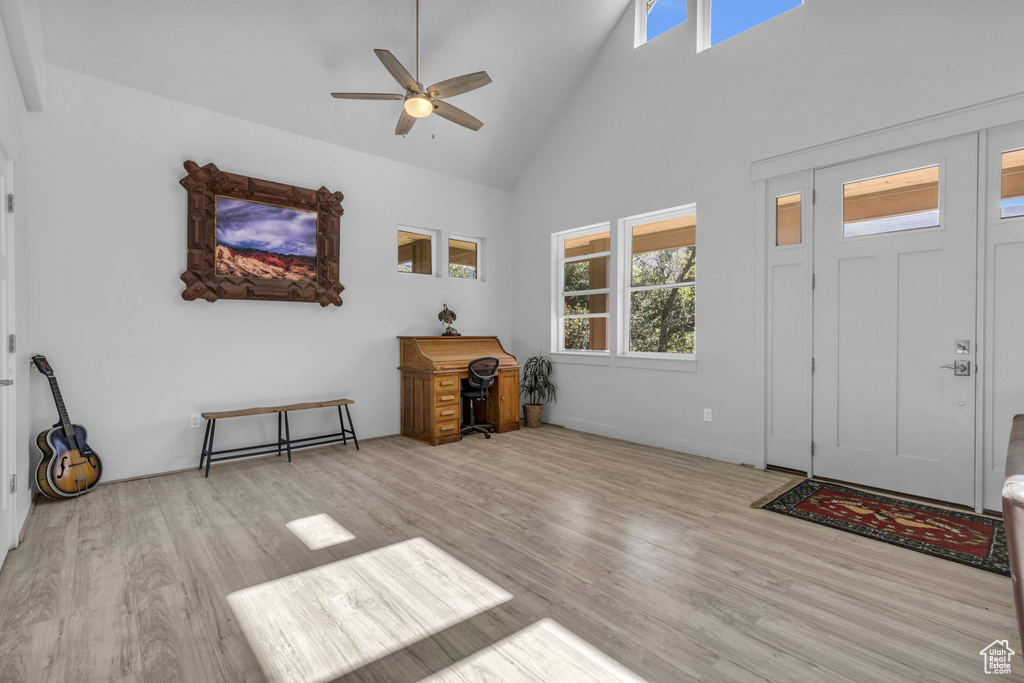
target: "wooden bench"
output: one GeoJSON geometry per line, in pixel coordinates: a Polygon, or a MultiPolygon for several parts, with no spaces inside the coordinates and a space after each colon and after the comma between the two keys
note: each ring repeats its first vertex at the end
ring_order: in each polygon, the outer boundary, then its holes
{"type": "Polygon", "coordinates": [[[297,403],[288,405],[259,407],[217,412],[205,412],[201,415],[207,422],[200,460],[199,469],[203,469],[205,461],[205,476],[209,477],[210,463],[269,454],[276,452],[279,457],[286,450],[290,463],[292,447],[301,444],[305,447],[321,446],[340,442],[346,445],[350,436],[358,450],[359,446],[348,406],[355,402],[349,399],[336,399],[331,401],[297,403]],[[258,415],[276,413],[278,417],[278,437],[276,442],[217,451],[213,449],[217,420],[258,415]],[[340,432],[296,439],[291,439],[288,418],[288,412],[325,407],[337,407],[341,430],[340,432]],[[347,417],[348,427],[345,426],[347,417]]]}

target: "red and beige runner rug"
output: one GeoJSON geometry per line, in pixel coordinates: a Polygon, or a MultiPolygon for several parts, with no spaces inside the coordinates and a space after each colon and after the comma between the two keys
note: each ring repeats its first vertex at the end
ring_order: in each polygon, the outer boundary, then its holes
{"type": "Polygon", "coordinates": [[[999,520],[971,513],[949,510],[852,489],[836,484],[805,479],[752,505],[757,507],[871,538],[919,552],[943,558],[1007,576],[1010,572],[1003,523],[999,520]]]}

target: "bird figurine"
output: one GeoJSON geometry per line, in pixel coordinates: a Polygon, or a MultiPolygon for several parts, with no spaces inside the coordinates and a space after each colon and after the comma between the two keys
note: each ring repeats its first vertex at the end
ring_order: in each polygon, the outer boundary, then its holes
{"type": "Polygon", "coordinates": [[[438,317],[439,320],[447,326],[441,336],[461,336],[461,334],[454,328],[450,325],[457,319],[456,313],[448,308],[447,304],[443,304],[443,309],[439,312],[438,317]]]}

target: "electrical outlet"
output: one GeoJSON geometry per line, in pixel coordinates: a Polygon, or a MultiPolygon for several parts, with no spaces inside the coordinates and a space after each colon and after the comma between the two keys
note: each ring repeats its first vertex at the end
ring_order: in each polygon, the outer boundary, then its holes
{"type": "Polygon", "coordinates": [[[203,419],[201,414],[190,414],[190,418],[189,425],[191,429],[197,429],[202,427],[203,419]]]}
{"type": "Polygon", "coordinates": [[[707,422],[712,422],[712,410],[709,408],[705,408],[703,411],[703,420],[707,422]]]}

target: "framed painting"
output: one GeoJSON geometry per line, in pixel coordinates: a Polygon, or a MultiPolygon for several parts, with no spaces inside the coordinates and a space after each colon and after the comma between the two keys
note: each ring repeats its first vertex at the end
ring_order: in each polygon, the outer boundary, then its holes
{"type": "Polygon", "coordinates": [[[186,300],[248,299],[315,302],[323,306],[343,304],[340,295],[344,288],[339,281],[339,220],[342,213],[342,192],[331,192],[324,187],[315,190],[224,172],[211,163],[201,167],[192,160],[184,163],[187,175],[179,181],[188,193],[187,267],[181,278],[186,287],[181,296],[186,300]]]}

